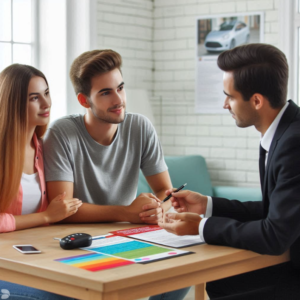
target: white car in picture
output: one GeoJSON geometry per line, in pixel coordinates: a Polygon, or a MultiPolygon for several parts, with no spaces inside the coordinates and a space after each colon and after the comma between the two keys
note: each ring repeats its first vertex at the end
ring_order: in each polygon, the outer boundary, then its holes
{"type": "Polygon", "coordinates": [[[205,47],[208,52],[219,52],[231,49],[237,46],[248,42],[250,37],[250,31],[248,26],[244,23],[240,21],[234,20],[236,21],[225,22],[220,25],[220,29],[216,31],[209,32],[205,39],[204,43],[205,47]]]}

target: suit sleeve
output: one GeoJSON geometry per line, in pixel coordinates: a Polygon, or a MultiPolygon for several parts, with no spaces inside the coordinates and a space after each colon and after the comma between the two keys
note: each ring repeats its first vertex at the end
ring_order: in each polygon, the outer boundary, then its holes
{"type": "Polygon", "coordinates": [[[213,211],[212,215],[216,217],[224,217],[234,219],[241,222],[245,222],[262,219],[263,215],[263,205],[262,201],[253,201],[243,202],[236,200],[230,200],[222,198],[213,197],[213,211]]]}
{"type": "MultiPolygon", "coordinates": [[[[204,227],[204,237],[206,242],[210,244],[230,246],[238,248],[247,249],[262,254],[279,255],[286,251],[298,238],[300,230],[300,154],[300,138],[293,136],[277,145],[272,159],[269,166],[268,179],[273,182],[274,188],[268,192],[269,202],[268,213],[264,218],[252,221],[250,220],[234,218],[238,212],[233,209],[238,206],[242,207],[245,205],[235,204],[229,205],[222,215],[222,207],[228,206],[225,204],[220,204],[218,199],[215,203],[217,214],[208,219],[204,227]]],[[[248,210],[244,206],[243,210],[248,210]]]]}

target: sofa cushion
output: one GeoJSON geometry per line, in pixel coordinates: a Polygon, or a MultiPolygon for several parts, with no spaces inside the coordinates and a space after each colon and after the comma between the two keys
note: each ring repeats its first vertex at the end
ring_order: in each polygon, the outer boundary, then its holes
{"type": "Polygon", "coordinates": [[[215,197],[219,197],[224,198],[231,200],[238,200],[242,202],[249,201],[262,201],[262,198],[261,189],[257,187],[258,188],[252,187],[242,187],[222,186],[214,186],[213,189],[213,194],[215,197]]]}
{"type": "MultiPolygon", "coordinates": [[[[187,183],[186,189],[194,191],[199,192],[205,195],[213,195],[212,187],[206,164],[205,160],[202,156],[196,155],[194,156],[166,156],[165,159],[173,185],[176,188],[181,186],[182,184],[187,183]]],[[[142,173],[140,173],[137,196],[138,195],[143,192],[152,192],[146,180],[142,173]]]]}

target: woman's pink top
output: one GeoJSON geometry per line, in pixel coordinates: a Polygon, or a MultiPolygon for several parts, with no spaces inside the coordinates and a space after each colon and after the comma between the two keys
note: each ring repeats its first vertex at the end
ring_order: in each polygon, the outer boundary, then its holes
{"type": "MultiPolygon", "coordinates": [[[[22,211],[23,193],[21,184],[20,183],[18,194],[9,207],[5,213],[0,213],[0,233],[14,231],[16,227],[14,215],[21,215],[22,211]]],[[[35,133],[33,139],[35,147],[35,168],[38,173],[41,186],[42,195],[41,204],[37,212],[41,212],[46,210],[48,203],[46,192],[46,188],[44,172],[43,153],[42,146],[35,133]]]]}

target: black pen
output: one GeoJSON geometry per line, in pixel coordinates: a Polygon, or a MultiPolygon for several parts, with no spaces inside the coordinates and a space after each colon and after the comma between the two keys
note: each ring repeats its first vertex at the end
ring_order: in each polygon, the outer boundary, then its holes
{"type": "Polygon", "coordinates": [[[185,184],[184,184],[178,188],[178,189],[174,191],[164,199],[163,199],[161,203],[163,203],[170,199],[172,197],[172,193],[175,192],[177,192],[184,188],[187,184],[186,182],[185,184]]]}

